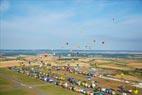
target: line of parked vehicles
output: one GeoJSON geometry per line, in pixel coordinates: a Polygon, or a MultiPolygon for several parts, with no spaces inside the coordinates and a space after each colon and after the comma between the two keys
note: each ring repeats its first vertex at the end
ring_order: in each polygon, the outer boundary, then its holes
{"type": "Polygon", "coordinates": [[[63,87],[63,88],[67,89],[80,93],[87,95],[131,95],[132,91],[130,90],[126,90],[123,86],[119,87],[119,89],[117,91],[111,88],[104,88],[99,86],[100,82],[99,84],[97,81],[92,80],[92,76],[93,77],[95,76],[95,72],[92,71],[87,73],[86,72],[82,72],[73,67],[69,66],[51,66],[51,68],[46,72],[41,71],[41,67],[42,69],[45,67],[32,66],[34,67],[10,67],[9,69],[16,72],[26,74],[27,76],[34,77],[37,79],[39,79],[46,82],[59,86],[63,87]],[[55,71],[62,70],[72,73],[73,72],[77,72],[78,74],[82,74],[88,77],[87,80],[91,81],[88,83],[87,81],[83,81],[76,79],[73,77],[64,77],[60,75],[52,73],[52,70],[57,70],[55,71]]]}

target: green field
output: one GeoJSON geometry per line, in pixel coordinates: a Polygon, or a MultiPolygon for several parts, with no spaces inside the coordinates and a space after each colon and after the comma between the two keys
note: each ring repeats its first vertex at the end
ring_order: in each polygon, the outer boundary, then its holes
{"type": "Polygon", "coordinates": [[[26,75],[15,72],[10,71],[10,70],[5,68],[1,68],[0,71],[0,95],[79,95],[79,93],[74,92],[63,88],[55,85],[51,84],[35,79],[31,77],[26,76],[26,75]]]}

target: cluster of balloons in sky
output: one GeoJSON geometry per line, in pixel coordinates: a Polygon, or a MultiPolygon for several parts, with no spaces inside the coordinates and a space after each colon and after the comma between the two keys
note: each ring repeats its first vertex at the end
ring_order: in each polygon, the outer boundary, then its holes
{"type": "MultiPolygon", "coordinates": [[[[86,48],[90,49],[91,47],[87,45],[85,45],[85,49],[88,49],[86,48]]],[[[70,44],[71,43],[67,42],[64,44],[68,47],[70,44]]],[[[103,41],[100,43],[103,45],[106,43],[103,41]]],[[[93,40],[94,45],[96,42],[96,40],[93,40]]],[[[80,46],[77,47],[80,48],[80,46]]]]}
{"type": "MultiPolygon", "coordinates": [[[[92,48],[88,45],[85,45],[85,49],[89,48],[88,49],[92,48]]],[[[71,44],[68,42],[66,42],[65,45],[68,46],[71,44]]],[[[112,22],[115,22],[115,18],[112,18],[112,22]]],[[[103,45],[106,43],[103,41],[100,43],[103,45]]],[[[94,45],[96,42],[96,40],[93,40],[94,45]]],[[[80,46],[79,45],[79,47],[80,47],[80,46]]]]}

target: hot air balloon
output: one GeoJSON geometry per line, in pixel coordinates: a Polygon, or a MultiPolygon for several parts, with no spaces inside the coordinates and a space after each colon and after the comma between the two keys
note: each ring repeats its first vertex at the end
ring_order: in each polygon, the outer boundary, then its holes
{"type": "Polygon", "coordinates": [[[66,41],[66,45],[69,45],[68,41],[67,43],[66,41]]]}
{"type": "Polygon", "coordinates": [[[114,18],[112,18],[112,19],[114,23],[114,18]]]}
{"type": "Polygon", "coordinates": [[[77,56],[79,53],[80,52],[77,52],[77,56]]]}
{"type": "Polygon", "coordinates": [[[93,40],[94,44],[96,41],[97,40],[93,40]]]}
{"type": "Polygon", "coordinates": [[[94,45],[96,41],[97,40],[93,40],[94,45]]]}
{"type": "Polygon", "coordinates": [[[102,44],[104,44],[104,41],[102,41],[102,44]]]}

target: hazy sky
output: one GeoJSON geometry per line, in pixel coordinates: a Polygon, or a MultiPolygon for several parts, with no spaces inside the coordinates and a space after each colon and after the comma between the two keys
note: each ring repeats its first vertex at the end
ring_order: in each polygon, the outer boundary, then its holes
{"type": "Polygon", "coordinates": [[[85,49],[85,45],[91,46],[92,49],[101,50],[142,50],[142,0],[0,0],[0,48],[3,49],[57,49],[64,48],[81,49],[85,49]],[[103,40],[106,44],[100,44],[103,40]],[[97,40],[94,45],[93,40],[97,40]],[[69,44],[68,46],[64,43],[68,42],[69,44]]]}

